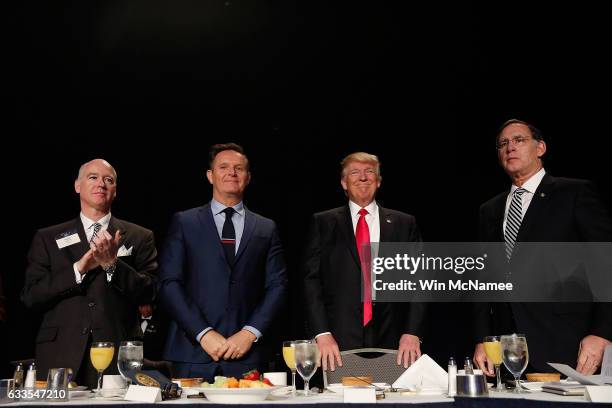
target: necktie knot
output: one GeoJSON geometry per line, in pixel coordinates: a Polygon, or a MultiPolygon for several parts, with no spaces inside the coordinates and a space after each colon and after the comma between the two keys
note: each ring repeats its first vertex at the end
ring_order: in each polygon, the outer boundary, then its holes
{"type": "Polygon", "coordinates": [[[358,213],[360,216],[364,216],[370,213],[364,208],[363,208],[361,209],[360,209],[358,213]]]}
{"type": "Polygon", "coordinates": [[[515,190],[514,195],[520,197],[526,192],[528,191],[522,187],[515,190]]]}
{"type": "Polygon", "coordinates": [[[221,211],[225,213],[226,217],[230,217],[228,218],[231,219],[235,212],[234,208],[230,207],[228,207],[221,211]]]}

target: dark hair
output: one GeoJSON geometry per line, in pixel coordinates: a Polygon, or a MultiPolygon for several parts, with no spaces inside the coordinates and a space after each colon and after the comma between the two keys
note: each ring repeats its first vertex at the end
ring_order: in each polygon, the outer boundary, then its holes
{"type": "Polygon", "coordinates": [[[540,141],[544,141],[542,134],[539,129],[532,125],[524,121],[517,119],[510,119],[503,123],[499,129],[497,133],[497,139],[499,136],[506,127],[513,124],[520,124],[524,125],[528,127],[532,135],[533,139],[540,141]]]}
{"type": "Polygon", "coordinates": [[[244,152],[244,149],[239,145],[235,143],[226,143],[222,144],[216,144],[211,147],[209,153],[209,168],[212,169],[214,160],[218,154],[224,151],[231,150],[239,153],[243,155],[247,162],[247,170],[249,165],[248,159],[244,152]]]}

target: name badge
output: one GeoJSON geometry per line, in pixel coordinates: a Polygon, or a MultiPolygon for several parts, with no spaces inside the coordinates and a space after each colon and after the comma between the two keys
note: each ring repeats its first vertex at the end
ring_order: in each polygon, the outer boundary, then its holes
{"type": "Polygon", "coordinates": [[[56,237],[56,242],[58,246],[59,249],[81,242],[80,238],[78,234],[75,229],[75,231],[69,231],[61,234],[56,237]]]}

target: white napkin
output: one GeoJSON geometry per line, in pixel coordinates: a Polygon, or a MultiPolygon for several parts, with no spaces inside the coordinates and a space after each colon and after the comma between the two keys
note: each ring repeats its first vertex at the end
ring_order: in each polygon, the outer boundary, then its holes
{"type": "Polygon", "coordinates": [[[123,245],[119,248],[117,256],[120,257],[126,256],[130,256],[132,253],[133,246],[132,246],[128,249],[126,249],[125,245],[123,245]]]}
{"type": "Polygon", "coordinates": [[[413,390],[428,389],[442,389],[446,390],[448,386],[448,373],[426,354],[424,354],[419,358],[391,385],[395,388],[405,388],[413,390]]]}

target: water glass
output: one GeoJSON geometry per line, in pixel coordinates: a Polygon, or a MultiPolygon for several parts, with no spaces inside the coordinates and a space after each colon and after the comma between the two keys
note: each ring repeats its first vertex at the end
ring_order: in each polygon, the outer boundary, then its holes
{"type": "Polygon", "coordinates": [[[132,382],[129,374],[135,371],[140,371],[143,364],[143,343],[140,341],[124,341],[120,343],[117,362],[119,372],[123,378],[129,384],[133,383],[132,382]]]}
{"type": "Polygon", "coordinates": [[[512,373],[515,378],[515,386],[514,393],[522,393],[520,381],[520,377],[527,366],[529,358],[527,343],[525,335],[521,334],[513,334],[511,335],[504,335],[500,338],[503,362],[507,369],[512,373]]]}

